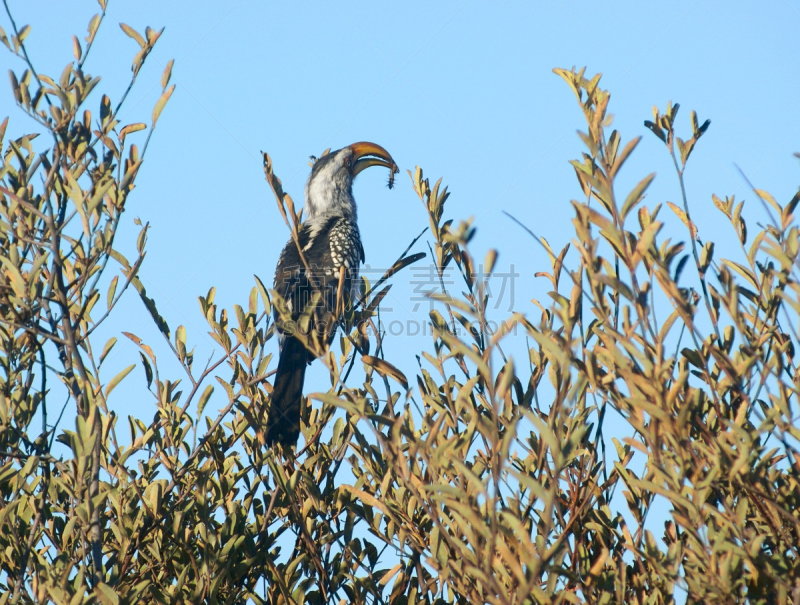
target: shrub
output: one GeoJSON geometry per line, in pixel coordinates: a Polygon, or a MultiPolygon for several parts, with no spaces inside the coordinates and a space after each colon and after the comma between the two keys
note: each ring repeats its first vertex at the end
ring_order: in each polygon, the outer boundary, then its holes
{"type": "MultiPolygon", "coordinates": [[[[171,329],[138,279],[144,258],[148,225],[141,226],[135,260],[125,259],[114,246],[120,217],[128,205],[156,123],[172,91],[168,64],[150,125],[117,123],[125,95],[115,103],[103,94],[97,114],[83,107],[99,80],[83,70],[104,12],[90,21],[85,51],[75,38],[75,57],[57,80],[36,72],[24,49],[28,27],[0,33],[0,39],[27,67],[10,75],[16,102],[41,131],[7,141],[0,170],[0,261],[3,270],[0,291],[0,568],[1,602],[112,603],[159,602],[390,603],[670,603],[685,593],[689,602],[785,602],[800,599],[798,486],[796,328],[800,306],[797,229],[792,219],[800,194],[782,206],[765,191],[754,190],[770,221],[752,238],[735,198],[712,198],[742,244],[740,259],[714,259],[714,242],[701,242],[692,221],[682,173],[707,125],[691,114],[689,139],[676,135],[677,103],[645,123],[673,158],[683,203],[669,205],[686,227],[685,244],[663,234],[662,208],[641,203],[654,174],[618,197],[614,180],[640,139],[624,143],[607,116],[609,93],[579,71],[555,70],[573,90],[586,119],[585,152],[573,164],[584,199],[573,202],[576,264],[531,232],[550,257],[551,304],[511,315],[492,333],[487,320],[487,283],[470,252],[471,223],[444,220],[448,191],[416,169],[409,177],[426,211],[436,269],[457,268],[465,292],[438,294],[430,319],[434,337],[411,384],[401,370],[408,362],[384,358],[378,308],[389,286],[365,284],[354,328],[324,358],[333,387],[307,397],[299,452],[265,450],[258,439],[270,390],[273,304],[282,304],[257,280],[247,303],[228,312],[216,306],[214,288],[198,301],[222,354],[201,369],[195,363],[186,328],[171,329]],[[121,437],[107,401],[134,367],[101,379],[104,361],[117,340],[95,343],[94,330],[110,317],[130,284],[138,293],[186,377],[164,377],[151,346],[124,332],[139,348],[155,410],[153,419],[128,418],[129,436],[121,437]],[[602,425],[610,408],[628,423],[632,435],[606,449],[602,425]],[[527,360],[506,359],[502,342],[517,328],[531,341],[527,360]],[[77,412],[70,428],[62,427],[52,383],[61,382],[77,412]],[[669,513],[661,537],[647,525],[648,513],[660,503],[669,513]],[[205,416],[215,379],[225,401],[216,417],[205,416]],[[357,361],[366,369],[363,385],[348,380],[357,361]],[[658,322],[654,307],[670,309],[667,319],[658,322]],[[49,150],[34,150],[38,133],[49,150]],[[342,478],[345,458],[353,477],[342,478]],[[145,136],[141,151],[130,140],[145,136]]],[[[121,28],[138,43],[131,86],[161,33],[121,28]]],[[[290,229],[299,217],[264,154],[265,174],[290,229]]],[[[420,259],[408,248],[386,277],[420,259]]],[[[498,254],[490,251],[483,272],[490,275],[498,254]]]]}

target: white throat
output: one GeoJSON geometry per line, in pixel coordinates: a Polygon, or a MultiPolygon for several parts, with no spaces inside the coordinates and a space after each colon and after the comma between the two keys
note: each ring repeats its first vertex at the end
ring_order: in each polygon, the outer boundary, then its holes
{"type": "Polygon", "coordinates": [[[356,218],[356,205],[352,195],[352,179],[348,169],[342,166],[347,157],[340,152],[318,170],[312,172],[305,186],[305,201],[306,215],[309,219],[324,216],[338,215],[356,218]]]}

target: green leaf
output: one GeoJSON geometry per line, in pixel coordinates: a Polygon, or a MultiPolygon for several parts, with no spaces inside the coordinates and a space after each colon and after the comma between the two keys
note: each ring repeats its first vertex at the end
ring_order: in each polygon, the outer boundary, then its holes
{"type": "Polygon", "coordinates": [[[108,384],[105,394],[106,400],[114,388],[135,368],[135,364],[132,364],[117,374],[108,384]]]}
{"type": "Polygon", "coordinates": [[[118,276],[114,276],[111,281],[107,294],[107,306],[109,310],[113,307],[112,306],[117,286],[118,282],[118,276]]]}
{"type": "Polygon", "coordinates": [[[651,121],[647,120],[644,122],[644,126],[649,129],[659,138],[666,143],[667,140],[666,135],[660,126],[651,121]]]}
{"type": "Polygon", "coordinates": [[[145,355],[145,354],[140,352],[140,355],[143,365],[145,371],[147,387],[149,388],[152,384],[154,375],[153,376],[153,371],[149,361],[145,355]]]}
{"type": "Polygon", "coordinates": [[[91,239],[88,217],[84,204],[84,193],[71,171],[65,170],[61,173],[66,177],[67,185],[66,189],[68,194],[80,216],[83,228],[84,234],[87,240],[91,239]]]}
{"type": "Polygon", "coordinates": [[[700,257],[700,271],[704,273],[708,268],[713,258],[714,250],[714,244],[712,241],[708,241],[703,247],[700,257]]]}
{"type": "Polygon", "coordinates": [[[119,598],[113,588],[104,583],[100,583],[96,588],[94,593],[102,605],[119,605],[119,598]]]}
{"type": "MultiPolygon", "coordinates": [[[[267,290],[258,276],[254,275],[259,293],[267,313],[271,311],[272,307],[270,298],[267,290]]],[[[211,300],[213,301],[213,297],[211,300]]]]}
{"type": "Polygon", "coordinates": [[[610,175],[613,179],[619,171],[627,159],[635,149],[642,137],[638,136],[628,142],[622,151],[617,157],[611,170],[610,175]]]}
{"type": "MultiPolygon", "coordinates": [[[[800,190],[798,190],[786,206],[781,213],[783,227],[786,228],[790,222],[796,207],[800,201],[800,190]]],[[[2,143],[2,128],[0,128],[0,143],[2,143]]]]}
{"type": "Polygon", "coordinates": [[[374,368],[381,376],[389,376],[401,384],[405,390],[408,390],[408,382],[404,374],[398,369],[395,366],[384,360],[370,355],[362,355],[362,361],[364,364],[374,368]]]}
{"type": "Polygon", "coordinates": [[[756,276],[746,267],[738,263],[726,259],[722,259],[722,263],[732,269],[746,279],[753,287],[756,291],[760,291],[760,289],[756,276]]]}
{"type": "Polygon", "coordinates": [[[99,361],[100,366],[116,343],[118,338],[112,336],[106,343],[103,349],[99,361]]]}
{"type": "Polygon", "coordinates": [[[103,200],[104,196],[115,183],[116,182],[113,177],[108,176],[98,187],[96,184],[94,194],[89,199],[87,203],[87,211],[91,214],[103,200]]]}
{"type": "Polygon", "coordinates": [[[23,301],[26,297],[26,291],[25,282],[18,268],[7,257],[0,257],[0,261],[5,267],[4,274],[9,281],[16,297],[23,301]]]}
{"type": "Polygon", "coordinates": [[[366,310],[369,315],[373,314],[384,298],[393,285],[390,284],[386,286],[376,294],[369,303],[366,310]]]}
{"type": "Polygon", "coordinates": [[[623,205],[621,212],[621,217],[624,222],[627,215],[643,198],[646,190],[652,182],[656,175],[655,173],[651,173],[639,182],[627,197],[623,205]]]}
{"type": "Polygon", "coordinates": [[[170,335],[170,329],[167,323],[159,313],[154,300],[147,296],[146,289],[138,277],[134,277],[131,282],[139,294],[141,299],[145,305],[153,320],[158,328],[166,337],[169,341],[170,335]]]}
{"type": "Polygon", "coordinates": [[[750,249],[748,253],[748,259],[752,266],[756,261],[756,255],[761,248],[761,244],[768,232],[762,230],[757,234],[752,243],[750,249]]]}
{"type": "Polygon", "coordinates": [[[119,190],[124,191],[129,188],[129,187],[135,178],[138,172],[138,170],[141,164],[141,159],[132,163],[125,173],[122,180],[120,182],[118,188],[119,190]]]}
{"type": "Polygon", "coordinates": [[[695,350],[687,348],[683,348],[681,351],[682,354],[691,364],[700,369],[705,369],[705,364],[700,354],[695,350]]]}
{"type": "Polygon", "coordinates": [[[197,411],[197,418],[200,419],[205,408],[210,398],[214,391],[214,387],[209,384],[205,389],[200,398],[198,402],[197,411]]]}
{"type": "Polygon", "coordinates": [[[131,267],[127,259],[120,253],[112,248],[109,252],[109,255],[117,261],[126,271],[130,271],[131,267]]]}

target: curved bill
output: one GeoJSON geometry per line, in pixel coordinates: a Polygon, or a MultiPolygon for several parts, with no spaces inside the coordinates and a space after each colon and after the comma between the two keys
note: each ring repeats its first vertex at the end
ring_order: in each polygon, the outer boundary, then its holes
{"type": "Polygon", "coordinates": [[[389,152],[379,145],[369,142],[361,142],[350,145],[353,152],[353,159],[355,160],[352,170],[353,176],[355,176],[365,169],[372,166],[381,166],[389,169],[392,175],[400,171],[389,152]]]}

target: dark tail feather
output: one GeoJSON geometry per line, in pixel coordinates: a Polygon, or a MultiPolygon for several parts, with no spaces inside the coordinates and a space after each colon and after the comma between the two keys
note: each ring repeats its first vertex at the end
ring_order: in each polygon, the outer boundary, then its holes
{"type": "Polygon", "coordinates": [[[287,336],[281,351],[272,393],[270,412],[267,420],[266,443],[268,447],[276,443],[287,445],[296,445],[300,430],[300,413],[303,385],[309,354],[304,345],[294,337],[287,336]]]}

